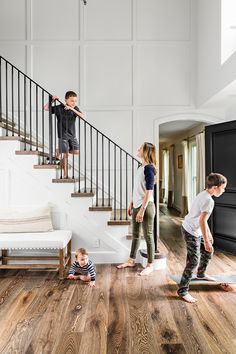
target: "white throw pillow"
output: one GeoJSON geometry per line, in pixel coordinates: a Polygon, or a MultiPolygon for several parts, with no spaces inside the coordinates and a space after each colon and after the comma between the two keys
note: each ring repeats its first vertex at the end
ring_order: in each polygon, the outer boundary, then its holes
{"type": "Polygon", "coordinates": [[[13,232],[11,233],[26,232],[43,232],[52,231],[53,229],[51,218],[50,206],[16,206],[18,207],[13,207],[2,209],[0,209],[0,232],[2,233],[13,232]]]}

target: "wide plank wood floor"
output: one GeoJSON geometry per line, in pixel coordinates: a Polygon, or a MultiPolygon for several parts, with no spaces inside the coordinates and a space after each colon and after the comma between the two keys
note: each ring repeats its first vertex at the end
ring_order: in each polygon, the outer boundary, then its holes
{"type": "MultiPolygon", "coordinates": [[[[161,241],[169,251],[167,269],[154,272],[150,277],[140,277],[137,273],[141,266],[131,269],[117,270],[114,265],[97,265],[97,287],[93,289],[76,281],[67,280],[59,281],[55,272],[1,270],[0,275],[0,353],[29,354],[60,354],[64,353],[89,354],[122,354],[195,353],[214,354],[227,353],[232,354],[236,353],[236,293],[226,293],[216,285],[194,285],[190,291],[199,301],[193,305],[185,303],[176,296],[177,285],[170,279],[170,274],[181,274],[185,260],[185,248],[180,232],[180,218],[174,213],[169,213],[166,208],[161,207],[161,241]],[[76,309],[78,304],[83,305],[81,310],[76,309]]],[[[216,252],[208,270],[208,274],[236,273],[236,257],[216,252]]]]}

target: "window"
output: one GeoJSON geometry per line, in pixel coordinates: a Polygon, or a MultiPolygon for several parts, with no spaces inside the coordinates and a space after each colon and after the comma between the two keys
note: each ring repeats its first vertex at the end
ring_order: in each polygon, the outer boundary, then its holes
{"type": "Polygon", "coordinates": [[[165,149],[161,152],[163,153],[163,157],[162,174],[162,189],[164,190],[163,201],[165,203],[167,203],[168,199],[168,189],[169,171],[169,151],[165,149]]]}
{"type": "Polygon", "coordinates": [[[234,0],[222,0],[221,3],[221,64],[223,64],[236,50],[236,1],[234,0]]]}
{"type": "Polygon", "coordinates": [[[190,141],[189,146],[189,190],[189,205],[191,208],[191,205],[193,201],[196,196],[197,192],[197,156],[196,141],[194,140],[195,141],[190,141]]]}

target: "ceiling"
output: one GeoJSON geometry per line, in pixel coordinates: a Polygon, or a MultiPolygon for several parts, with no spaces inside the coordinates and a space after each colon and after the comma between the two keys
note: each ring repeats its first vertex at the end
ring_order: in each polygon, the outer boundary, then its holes
{"type": "Polygon", "coordinates": [[[201,124],[201,122],[197,121],[186,121],[182,120],[180,121],[175,121],[161,124],[159,127],[159,140],[160,142],[164,142],[172,139],[185,133],[201,124]]]}

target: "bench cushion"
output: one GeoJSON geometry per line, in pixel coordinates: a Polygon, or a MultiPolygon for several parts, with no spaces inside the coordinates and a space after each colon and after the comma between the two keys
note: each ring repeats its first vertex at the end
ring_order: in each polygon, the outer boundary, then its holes
{"type": "Polygon", "coordinates": [[[72,230],[55,230],[50,232],[32,233],[0,233],[0,249],[61,249],[66,247],[72,236],[72,230]]]}

